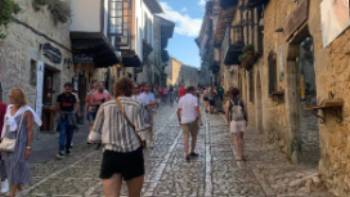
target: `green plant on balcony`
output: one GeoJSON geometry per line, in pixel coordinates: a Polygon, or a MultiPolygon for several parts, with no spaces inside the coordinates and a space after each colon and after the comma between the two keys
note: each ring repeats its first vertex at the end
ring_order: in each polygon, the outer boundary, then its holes
{"type": "Polygon", "coordinates": [[[14,14],[17,14],[20,10],[20,8],[18,4],[17,4],[12,0],[0,0],[0,40],[5,38],[6,36],[5,30],[10,22],[11,22],[13,13],[14,14]]]}
{"type": "Polygon", "coordinates": [[[244,47],[243,50],[242,54],[239,56],[239,60],[242,66],[248,70],[249,70],[253,67],[254,63],[258,60],[258,54],[256,53],[254,45],[248,45],[244,47]]]}
{"type": "Polygon", "coordinates": [[[52,17],[55,24],[62,23],[67,23],[70,18],[71,14],[71,10],[69,6],[68,2],[63,1],[59,0],[32,0],[32,6],[35,11],[40,11],[42,7],[47,6],[47,8],[49,11],[52,17]]]}

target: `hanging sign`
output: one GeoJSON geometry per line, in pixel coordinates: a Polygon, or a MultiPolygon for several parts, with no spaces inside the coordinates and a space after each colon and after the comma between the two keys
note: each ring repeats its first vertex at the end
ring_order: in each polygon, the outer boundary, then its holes
{"type": "Polygon", "coordinates": [[[62,61],[62,54],[59,49],[53,46],[49,43],[44,43],[42,47],[43,55],[49,60],[53,63],[58,64],[60,64],[62,61]]]}

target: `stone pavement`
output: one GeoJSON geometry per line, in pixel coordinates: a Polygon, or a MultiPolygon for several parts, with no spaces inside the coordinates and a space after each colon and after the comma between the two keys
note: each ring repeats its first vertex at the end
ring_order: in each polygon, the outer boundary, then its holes
{"type": "MultiPolygon", "coordinates": [[[[181,130],[176,120],[174,108],[162,107],[156,115],[156,144],[153,150],[145,150],[146,168],[146,173],[143,196],[166,197],[243,197],[288,196],[292,197],[303,196],[331,197],[328,193],[319,189],[318,177],[314,175],[316,170],[290,164],[284,156],[276,149],[269,145],[264,145],[262,137],[252,130],[247,133],[246,152],[248,161],[244,163],[236,162],[234,158],[234,153],[227,127],[222,117],[218,115],[204,115],[204,124],[199,133],[198,152],[201,156],[187,164],[183,158],[183,148],[181,130]],[[309,194],[309,190],[315,190],[309,194]]],[[[102,189],[98,176],[101,157],[101,152],[82,143],[75,146],[73,155],[61,161],[51,160],[44,162],[33,162],[32,166],[34,182],[31,186],[27,187],[25,196],[38,196],[48,197],[52,196],[97,197],[102,196],[102,189]]],[[[124,187],[123,195],[126,196],[127,192],[124,187]]]]}

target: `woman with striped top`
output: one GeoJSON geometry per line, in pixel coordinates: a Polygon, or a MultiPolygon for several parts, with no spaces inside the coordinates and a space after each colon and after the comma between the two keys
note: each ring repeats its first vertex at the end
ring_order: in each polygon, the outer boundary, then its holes
{"type": "Polygon", "coordinates": [[[93,126],[88,139],[89,143],[102,143],[103,147],[103,157],[101,167],[100,177],[103,182],[104,195],[108,197],[119,197],[123,178],[127,183],[128,189],[130,197],[137,197],[141,195],[141,191],[144,179],[144,162],[142,146],[142,140],[140,137],[139,133],[148,129],[149,126],[143,122],[144,118],[142,116],[142,106],[138,101],[132,98],[133,82],[125,78],[118,81],[115,86],[116,98],[101,105],[99,109],[93,126]]]}

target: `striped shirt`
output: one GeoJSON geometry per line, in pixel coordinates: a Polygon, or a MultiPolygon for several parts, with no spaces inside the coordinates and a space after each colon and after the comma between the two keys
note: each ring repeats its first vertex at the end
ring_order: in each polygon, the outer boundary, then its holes
{"type": "MultiPolygon", "coordinates": [[[[119,109],[115,99],[114,99],[101,105],[99,109],[91,132],[95,132],[101,135],[102,144],[104,145],[104,150],[109,150],[119,152],[131,152],[137,150],[141,145],[133,129],[129,124],[119,109]]],[[[136,129],[136,132],[140,132],[146,130],[149,126],[144,123],[142,115],[142,107],[140,103],[134,99],[127,97],[120,97],[120,101],[124,108],[125,112],[129,119],[134,125],[136,129]]]]}

